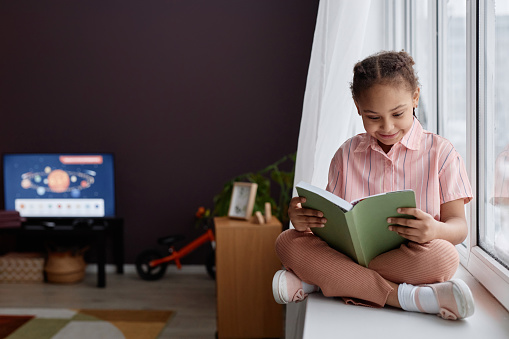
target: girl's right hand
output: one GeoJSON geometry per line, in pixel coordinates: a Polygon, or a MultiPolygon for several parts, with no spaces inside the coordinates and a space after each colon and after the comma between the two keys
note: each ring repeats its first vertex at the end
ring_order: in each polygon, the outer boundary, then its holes
{"type": "Polygon", "coordinates": [[[317,210],[305,208],[302,207],[302,203],[306,203],[306,199],[303,197],[294,197],[290,202],[288,210],[288,214],[291,221],[293,225],[297,231],[306,231],[313,227],[324,227],[324,225],[327,221],[323,216],[322,212],[317,210]]]}

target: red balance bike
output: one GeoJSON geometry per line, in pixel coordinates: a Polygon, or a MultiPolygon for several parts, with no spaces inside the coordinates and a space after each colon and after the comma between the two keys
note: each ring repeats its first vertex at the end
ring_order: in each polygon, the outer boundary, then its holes
{"type": "Polygon", "coordinates": [[[210,228],[206,227],[205,233],[180,249],[176,251],[174,244],[184,239],[184,235],[172,235],[164,237],[158,239],[158,243],[168,248],[170,254],[166,256],[161,255],[157,250],[153,249],[145,250],[138,255],[135,262],[137,272],[140,277],[145,280],[157,280],[163,277],[170,262],[174,261],[179,270],[182,266],[180,260],[182,258],[200,246],[210,241],[212,248],[211,252],[208,256],[205,263],[207,272],[211,278],[215,279],[215,240],[213,232],[210,228]]]}

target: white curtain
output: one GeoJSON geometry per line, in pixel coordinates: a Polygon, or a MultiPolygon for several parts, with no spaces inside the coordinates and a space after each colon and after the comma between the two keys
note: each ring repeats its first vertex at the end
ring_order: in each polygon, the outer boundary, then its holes
{"type": "MultiPolygon", "coordinates": [[[[295,184],[303,180],[325,189],[327,182],[329,164],[335,152],[342,143],[355,134],[363,132],[362,122],[356,111],[349,87],[353,74],[353,67],[358,61],[371,54],[384,48],[384,2],[365,0],[320,0],[306,87],[297,153],[295,177],[295,184]]],[[[305,313],[305,303],[287,305],[286,328],[286,338],[301,338],[305,313]]]]}
{"type": "Polygon", "coordinates": [[[349,88],[355,63],[367,56],[383,48],[383,2],[366,0],[322,0],[320,2],[307,80],[298,145],[295,178],[295,183],[304,180],[317,186],[326,188],[328,168],[333,155],[340,145],[350,137],[363,131],[362,122],[356,112],[349,88]]]}

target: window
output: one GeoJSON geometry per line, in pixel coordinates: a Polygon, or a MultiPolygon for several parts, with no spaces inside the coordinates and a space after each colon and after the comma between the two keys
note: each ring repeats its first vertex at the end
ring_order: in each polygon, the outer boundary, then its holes
{"type": "Polygon", "coordinates": [[[509,53],[509,0],[405,0],[406,7],[407,33],[411,37],[405,46],[415,58],[422,87],[422,95],[419,110],[419,119],[423,120],[421,111],[425,112],[428,130],[436,131],[451,141],[465,160],[475,196],[474,201],[467,205],[467,215],[470,228],[469,237],[462,246],[458,246],[463,265],[509,310],[509,109],[503,100],[509,97],[509,63],[504,59],[509,53]]]}
{"type": "Polygon", "coordinates": [[[479,74],[483,75],[484,90],[482,94],[486,98],[482,101],[483,106],[479,108],[481,112],[484,126],[481,145],[481,153],[484,158],[482,162],[483,169],[479,172],[485,174],[480,178],[483,198],[480,208],[485,210],[480,221],[479,236],[479,243],[482,248],[501,263],[507,267],[509,266],[509,128],[509,110],[503,99],[509,95],[509,65],[505,59],[509,52],[509,3],[502,1],[486,1],[484,9],[484,44],[479,46],[479,52],[483,54],[484,63],[480,65],[482,70],[479,74]]]}
{"type": "Polygon", "coordinates": [[[509,95],[509,90],[505,82],[509,81],[509,69],[503,59],[503,53],[509,52],[509,45],[507,37],[509,33],[507,1],[493,0],[479,0],[469,7],[472,24],[478,20],[477,30],[473,31],[478,37],[471,37],[473,49],[471,53],[477,56],[469,67],[477,69],[476,94],[477,100],[475,118],[471,119],[471,124],[477,124],[477,134],[471,133],[477,141],[470,153],[474,158],[477,165],[475,177],[478,189],[476,205],[476,221],[471,228],[470,253],[468,258],[467,269],[509,310],[509,256],[507,200],[505,195],[507,182],[505,178],[507,162],[506,155],[509,142],[507,131],[509,124],[509,112],[503,105],[504,96],[509,95]]]}
{"type": "MultiPolygon", "coordinates": [[[[466,162],[467,160],[467,102],[467,68],[466,64],[467,48],[467,26],[466,22],[467,10],[465,0],[449,0],[437,2],[438,48],[437,52],[438,56],[438,108],[437,112],[438,128],[438,133],[450,141],[466,162]]],[[[468,239],[462,245],[467,248],[468,239]]]]}
{"type": "Polygon", "coordinates": [[[449,0],[440,2],[437,13],[439,17],[438,24],[439,37],[438,42],[438,130],[439,134],[443,136],[449,140],[464,159],[467,159],[466,134],[466,119],[467,115],[466,106],[466,4],[465,0],[449,0]]]}
{"type": "Polygon", "coordinates": [[[418,107],[416,111],[417,116],[424,129],[436,132],[437,128],[436,118],[437,96],[436,84],[437,80],[436,35],[436,9],[427,1],[414,0],[411,3],[412,8],[409,29],[412,33],[411,38],[411,48],[409,49],[416,63],[415,68],[419,77],[419,81],[421,86],[421,93],[418,107]]]}

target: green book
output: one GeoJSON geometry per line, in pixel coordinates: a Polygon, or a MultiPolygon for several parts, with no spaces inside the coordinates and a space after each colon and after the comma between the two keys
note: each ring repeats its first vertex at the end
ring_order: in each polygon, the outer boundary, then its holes
{"type": "Polygon", "coordinates": [[[413,216],[404,215],[397,212],[397,208],[404,207],[416,207],[415,194],[413,190],[404,190],[384,193],[359,199],[353,202],[349,202],[325,190],[301,181],[296,187],[299,196],[307,198],[304,207],[322,211],[327,222],[323,228],[311,228],[312,232],[325,241],[333,248],[348,256],[361,265],[367,267],[370,261],[377,256],[390,250],[397,248],[408,240],[388,229],[387,217],[396,217],[413,218],[413,216]]]}

